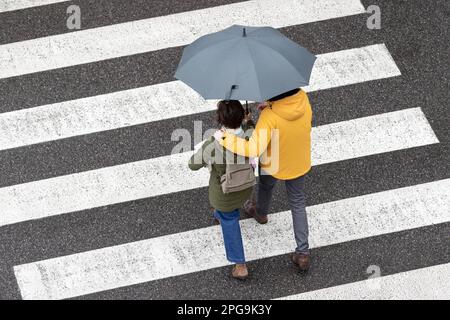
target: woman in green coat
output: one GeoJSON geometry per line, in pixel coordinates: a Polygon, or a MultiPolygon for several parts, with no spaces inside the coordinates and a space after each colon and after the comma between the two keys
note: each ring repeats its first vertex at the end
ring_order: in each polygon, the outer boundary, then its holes
{"type": "MultiPolygon", "coordinates": [[[[214,137],[209,138],[211,139],[206,140],[198,151],[189,159],[189,168],[194,171],[207,166],[210,170],[209,189],[209,200],[211,205],[214,209],[214,216],[220,223],[222,230],[227,259],[234,264],[232,271],[232,276],[239,279],[244,279],[249,275],[245,262],[244,250],[239,222],[240,210],[246,200],[250,198],[252,191],[252,187],[239,191],[225,194],[222,190],[220,179],[226,172],[226,164],[225,160],[227,151],[215,141],[214,137]]],[[[243,138],[249,137],[254,126],[252,121],[248,120],[249,115],[245,116],[245,112],[241,103],[237,100],[228,100],[218,102],[217,117],[218,123],[227,131],[243,138]]]]}

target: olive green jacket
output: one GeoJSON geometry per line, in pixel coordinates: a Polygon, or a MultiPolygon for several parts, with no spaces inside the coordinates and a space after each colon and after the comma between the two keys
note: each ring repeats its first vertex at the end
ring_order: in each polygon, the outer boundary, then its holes
{"type": "MultiPolygon", "coordinates": [[[[209,190],[209,200],[212,207],[223,212],[229,212],[241,208],[246,200],[250,198],[253,188],[251,187],[241,191],[225,194],[223,193],[219,178],[226,172],[226,162],[222,160],[220,164],[215,161],[216,154],[225,155],[226,150],[217,143],[215,143],[214,137],[212,137],[205,141],[201,147],[190,159],[188,165],[191,170],[198,170],[204,167],[210,167],[209,190]]],[[[243,138],[247,138],[251,135],[254,124],[250,120],[248,125],[243,125],[242,129],[244,130],[240,136],[243,138]]]]}

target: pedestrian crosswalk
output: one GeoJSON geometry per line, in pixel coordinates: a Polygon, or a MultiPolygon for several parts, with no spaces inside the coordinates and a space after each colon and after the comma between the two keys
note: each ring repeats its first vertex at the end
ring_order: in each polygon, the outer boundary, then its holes
{"type": "Polygon", "coordinates": [[[46,5],[53,4],[61,2],[66,2],[69,0],[2,0],[0,3],[0,13],[4,12],[17,10],[46,5]]]}
{"type": "Polygon", "coordinates": [[[336,287],[328,288],[306,293],[286,297],[281,299],[292,300],[336,300],[341,299],[388,300],[449,300],[448,287],[441,284],[448,282],[448,275],[450,272],[450,263],[436,266],[396,274],[343,285],[336,287]]]}
{"type": "Polygon", "coordinates": [[[362,13],[364,9],[359,0],[317,0],[313,1],[303,0],[252,0],[238,3],[147,19],[80,31],[73,34],[64,34],[29,40],[16,43],[7,44],[0,47],[0,72],[1,78],[5,78],[53,69],[88,63],[172,47],[186,45],[202,35],[223,29],[233,24],[254,25],[270,25],[277,28],[362,13]]]}
{"type": "MultiPolygon", "coordinates": [[[[0,150],[18,147],[81,135],[183,116],[214,110],[215,103],[203,99],[189,87],[179,81],[175,81],[133,89],[58,103],[19,110],[0,114],[0,150]]],[[[304,89],[309,92],[385,78],[397,76],[401,74],[387,49],[384,45],[373,45],[367,47],[351,49],[319,55],[309,86],[304,89]]]]}
{"type": "MultiPolygon", "coordinates": [[[[4,225],[34,219],[116,203],[151,197],[208,186],[208,171],[195,172],[188,170],[187,163],[193,152],[186,152],[94,170],[6,187],[0,189],[0,199],[3,209],[0,225],[4,225]]],[[[312,132],[312,165],[318,165],[392,151],[425,145],[439,142],[421,110],[417,108],[330,124],[314,128],[312,132]]]]}
{"type": "MultiPolygon", "coordinates": [[[[135,54],[186,45],[201,35],[219,30],[232,24],[267,25],[302,29],[303,24],[313,23],[359,15],[364,19],[364,5],[358,0],[250,0],[195,10],[0,45],[0,79],[19,79],[28,74],[69,67],[92,64],[108,59],[118,59],[135,54]]],[[[135,286],[227,267],[220,229],[216,226],[200,226],[186,231],[174,226],[173,232],[112,245],[107,241],[87,251],[66,253],[52,256],[38,255],[27,261],[14,262],[8,270],[15,277],[19,297],[25,299],[58,299],[73,298],[127,287],[132,291],[135,286]]],[[[204,194],[208,179],[208,172],[190,172],[186,165],[192,151],[126,162],[111,166],[103,165],[88,171],[73,169],[72,173],[0,187],[0,229],[30,224],[38,220],[51,226],[54,219],[75,216],[82,210],[90,210],[90,215],[100,215],[117,204],[198,190],[204,194]]],[[[127,127],[177,121],[183,125],[187,118],[214,111],[216,103],[204,100],[178,80],[5,112],[0,108],[0,154],[45,143],[65,142],[84,135],[94,135],[127,127]]],[[[359,192],[353,196],[312,205],[307,208],[310,225],[310,244],[314,249],[421,228],[450,223],[450,179],[445,177],[425,183],[412,181],[394,188],[372,193],[359,192]]],[[[386,112],[374,114],[368,111],[366,116],[314,126],[312,133],[312,160],[315,167],[348,161],[356,166],[371,156],[390,157],[403,150],[415,151],[428,146],[441,145],[424,104],[399,109],[386,107],[386,112]]],[[[327,288],[312,284],[307,292],[298,292],[291,283],[265,298],[308,299],[421,298],[450,298],[450,287],[447,282],[448,263],[386,275],[379,278],[383,292],[371,285],[376,279],[352,282],[327,288]],[[425,277],[429,282],[419,283],[425,277]]],[[[350,95],[360,84],[402,77],[402,73],[384,40],[357,47],[319,53],[309,86],[304,90],[319,95],[321,91],[340,88],[350,95]]],[[[283,203],[282,210],[272,214],[268,225],[258,225],[251,219],[241,220],[246,256],[252,262],[290,254],[295,246],[290,213],[283,203]]],[[[0,1],[0,13],[63,2],[39,0],[35,1],[0,1]]],[[[188,219],[190,215],[209,215],[209,212],[197,212],[202,206],[187,204],[184,212],[174,213],[168,203],[157,207],[148,208],[148,218],[152,220],[152,212],[159,210],[188,219]]],[[[156,229],[167,221],[153,221],[156,229]]],[[[363,103],[348,108],[366,108],[363,103]]],[[[315,114],[323,111],[313,105],[315,114]]],[[[193,198],[194,203],[205,197],[193,198]]]]}
{"type": "MultiPolygon", "coordinates": [[[[215,226],[102,249],[16,266],[15,271],[21,291],[25,299],[61,299],[174,276],[220,267],[228,264],[223,255],[220,227],[215,226]]],[[[450,208],[450,196],[447,191],[450,187],[450,179],[353,198],[318,205],[308,208],[310,220],[310,245],[314,248],[381,234],[446,222],[450,208]]],[[[244,220],[241,225],[248,261],[289,253],[295,244],[292,234],[292,224],[290,211],[272,214],[270,224],[262,226],[251,220],[244,220]]]]}

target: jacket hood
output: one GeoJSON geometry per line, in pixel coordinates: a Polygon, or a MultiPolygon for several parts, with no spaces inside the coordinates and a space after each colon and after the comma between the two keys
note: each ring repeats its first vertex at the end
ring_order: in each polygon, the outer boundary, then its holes
{"type": "Polygon", "coordinates": [[[271,103],[271,108],[273,112],[282,118],[289,121],[297,120],[305,114],[306,106],[307,103],[306,94],[302,89],[299,92],[293,95],[277,101],[271,103]]]}

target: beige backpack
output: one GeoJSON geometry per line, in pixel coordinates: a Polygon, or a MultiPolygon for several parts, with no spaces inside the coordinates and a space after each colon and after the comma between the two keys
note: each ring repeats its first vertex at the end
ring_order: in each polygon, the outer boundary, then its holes
{"type": "MultiPolygon", "coordinates": [[[[231,163],[228,160],[226,163],[226,169],[225,173],[220,178],[220,184],[221,184],[223,193],[226,194],[241,191],[250,188],[256,184],[256,177],[254,173],[254,167],[250,164],[249,159],[238,155],[233,155],[235,161],[231,163]]],[[[224,148],[216,142],[219,146],[219,149],[224,148]]],[[[228,150],[227,153],[231,154],[228,150]]]]}

